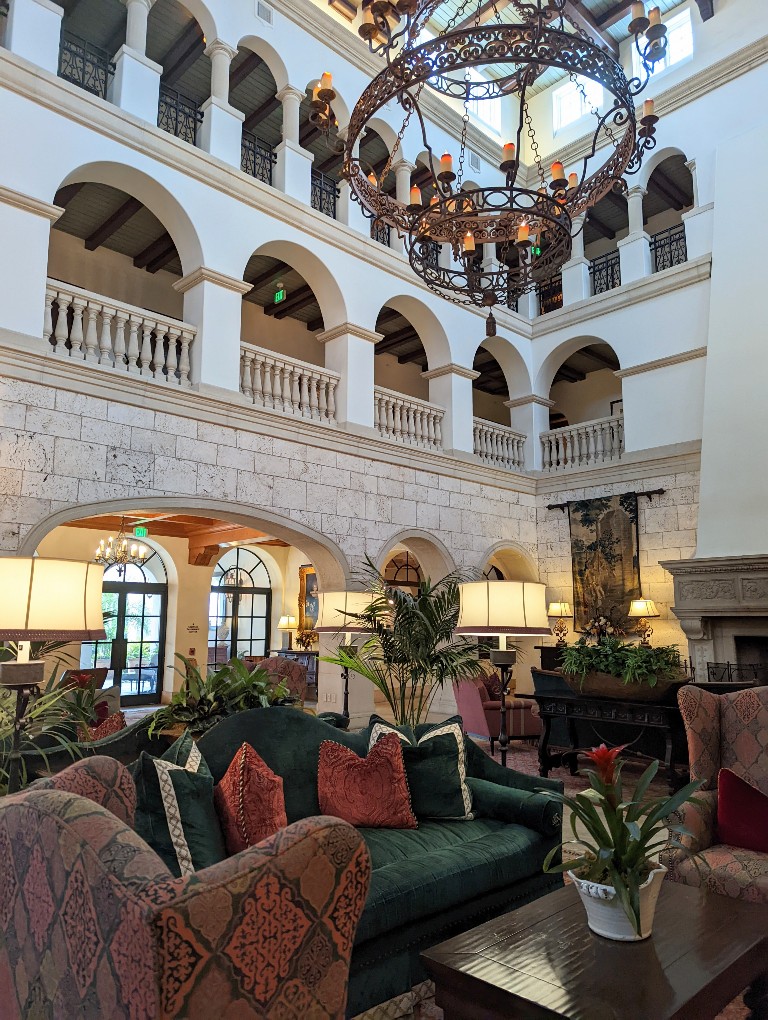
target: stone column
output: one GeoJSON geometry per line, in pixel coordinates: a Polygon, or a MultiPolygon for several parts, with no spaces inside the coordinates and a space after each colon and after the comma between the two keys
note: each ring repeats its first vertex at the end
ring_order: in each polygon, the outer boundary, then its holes
{"type": "Polygon", "coordinates": [[[251,289],[251,284],[204,267],[198,268],[173,284],[173,288],[184,295],[183,316],[184,321],[196,326],[198,331],[191,350],[192,367],[191,378],[194,385],[238,392],[240,388],[240,347],[242,304],[242,295],[251,289]]]}
{"type": "Polygon", "coordinates": [[[638,185],[627,192],[629,227],[629,234],[618,242],[622,285],[651,275],[652,271],[649,235],[644,231],[643,216],[643,200],[647,191],[638,185]]]}
{"type": "Polygon", "coordinates": [[[153,124],[157,122],[160,82],[163,68],[146,56],[146,47],[148,16],[155,0],[123,0],[127,8],[126,42],[118,51],[114,58],[115,72],[108,86],[107,99],[127,112],[153,124]]]}
{"type": "Polygon", "coordinates": [[[532,394],[527,396],[511,399],[505,402],[510,411],[510,425],[513,429],[526,435],[525,452],[525,469],[530,470],[542,470],[542,454],[540,437],[541,433],[549,430],[549,409],[555,405],[553,400],[538,395],[532,394]]]}
{"type": "MultiPolygon", "coordinates": [[[[410,204],[410,196],[411,176],[416,166],[404,159],[400,159],[392,164],[392,169],[395,173],[396,189],[396,200],[405,205],[410,204]]],[[[392,229],[390,237],[390,247],[400,253],[404,252],[404,241],[398,235],[396,230],[392,229]]]]}
{"type": "Polygon", "coordinates": [[[518,313],[524,317],[532,320],[538,317],[540,313],[539,295],[535,288],[530,291],[521,295],[518,301],[518,313]]]}
{"type": "Polygon", "coordinates": [[[692,260],[711,253],[712,247],[714,220],[714,203],[710,201],[703,204],[700,201],[700,189],[698,183],[695,160],[690,160],[686,164],[692,175],[694,200],[693,207],[681,216],[685,229],[688,260],[692,260]]]}
{"type": "Polygon", "coordinates": [[[429,381],[429,401],[445,409],[442,427],[442,442],[444,451],[468,454],[474,453],[473,416],[473,400],[472,383],[481,374],[471,368],[450,363],[422,373],[422,378],[429,381]]]}
{"type": "Polygon", "coordinates": [[[0,186],[0,237],[18,239],[18,243],[0,244],[0,325],[3,329],[41,342],[43,337],[48,254],[51,223],[55,222],[64,210],[51,204],[0,186]]]}
{"type": "Polygon", "coordinates": [[[8,50],[55,75],[58,71],[62,17],[64,12],[62,8],[49,0],[12,0],[8,17],[5,46],[8,50]]]}
{"type": "Polygon", "coordinates": [[[241,157],[242,124],[245,118],[243,113],[229,105],[229,69],[232,60],[238,51],[218,38],[207,45],[205,52],[211,59],[211,96],[200,107],[203,114],[200,136],[201,147],[206,151],[233,166],[240,167],[241,157]]]}
{"type": "Polygon", "coordinates": [[[275,185],[278,189],[308,205],[311,203],[311,167],[314,156],[299,145],[300,107],[305,96],[305,92],[288,84],[276,94],[282,104],[283,116],[282,135],[283,139],[276,148],[277,162],[275,168],[275,185]]]}
{"type": "MultiPolygon", "coordinates": [[[[352,196],[352,189],[347,181],[339,181],[339,197],[337,203],[337,220],[353,228],[366,236],[370,236],[371,220],[364,215],[362,206],[352,196]]],[[[339,139],[346,144],[347,128],[339,129],[338,135],[339,139]]],[[[354,158],[359,158],[359,138],[353,147],[352,154],[354,158]]]]}
{"type": "Polygon", "coordinates": [[[374,429],[374,345],[383,335],[353,324],[346,322],[316,335],[317,340],[325,346],[325,367],[340,374],[341,378],[336,393],[336,414],[338,422],[352,428],[374,429]]]}
{"type": "Polygon", "coordinates": [[[584,241],[583,228],[586,216],[582,214],[574,220],[573,229],[578,232],[573,238],[571,258],[563,267],[562,274],[563,304],[568,305],[584,300],[591,295],[591,291],[589,271],[589,263],[584,254],[584,241]]]}

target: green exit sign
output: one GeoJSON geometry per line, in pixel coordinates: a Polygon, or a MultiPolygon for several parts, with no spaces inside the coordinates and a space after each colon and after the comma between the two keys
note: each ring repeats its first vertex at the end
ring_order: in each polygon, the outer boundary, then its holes
{"type": "Polygon", "coordinates": [[[134,526],[133,533],[134,537],[139,538],[144,538],[148,537],[149,532],[147,526],[134,526]]]}
{"type": "Polygon", "coordinates": [[[275,292],[274,297],[274,304],[278,304],[284,301],[286,297],[286,288],[281,288],[275,292]]]}
{"type": "Polygon", "coordinates": [[[540,256],[542,250],[540,246],[533,246],[531,250],[532,251],[532,255],[536,256],[540,256]]]}

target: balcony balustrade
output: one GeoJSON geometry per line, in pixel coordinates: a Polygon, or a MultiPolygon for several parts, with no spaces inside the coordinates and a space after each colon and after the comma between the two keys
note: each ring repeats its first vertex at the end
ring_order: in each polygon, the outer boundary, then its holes
{"type": "Polygon", "coordinates": [[[594,466],[602,463],[621,459],[624,449],[624,435],[623,416],[617,415],[580,423],[542,433],[540,437],[542,446],[542,469],[546,472],[555,472],[582,466],[594,466]]]}
{"type": "Polygon", "coordinates": [[[58,76],[76,85],[86,91],[101,98],[106,99],[109,82],[115,70],[115,66],[106,51],[67,31],[62,31],[59,57],[58,76]]]}
{"type": "Polygon", "coordinates": [[[538,285],[537,289],[539,297],[540,310],[540,314],[543,315],[563,307],[562,276],[557,275],[538,285]]]}
{"type": "Polygon", "coordinates": [[[335,220],[337,213],[337,202],[340,192],[335,181],[318,171],[311,169],[311,207],[317,211],[335,220]]]}
{"type": "Polygon", "coordinates": [[[170,385],[190,387],[190,351],[198,330],[192,325],[92,293],[49,278],[47,282],[43,336],[55,356],[92,364],[120,372],[125,372],[170,385]]]}
{"type": "Polygon", "coordinates": [[[382,437],[402,443],[427,449],[442,450],[442,421],[445,413],[442,407],[380,387],[374,387],[374,425],[382,437]]]}
{"type": "Polygon", "coordinates": [[[160,88],[157,125],[163,130],[194,146],[197,145],[198,128],[203,119],[203,115],[195,102],[177,91],[168,87],[161,83],[160,88]]]}
{"type": "Polygon", "coordinates": [[[681,224],[658,232],[651,237],[650,246],[653,268],[653,272],[657,273],[676,265],[682,264],[687,261],[687,249],[685,227],[681,224]]]}
{"type": "Polygon", "coordinates": [[[243,130],[241,145],[241,168],[243,172],[271,186],[273,182],[273,169],[277,158],[272,148],[252,133],[243,130]]]}
{"type": "Polygon", "coordinates": [[[592,287],[592,294],[595,295],[615,289],[621,285],[620,257],[618,251],[612,251],[589,261],[589,271],[592,287]]]}
{"type": "Polygon", "coordinates": [[[278,355],[274,352],[249,344],[240,344],[241,379],[240,392],[256,406],[281,413],[314,420],[326,424],[334,424],[336,420],[336,392],[340,379],[338,374],[308,363],[278,355]]]}
{"type": "Polygon", "coordinates": [[[370,234],[371,238],[386,247],[390,247],[391,233],[391,229],[389,225],[374,219],[371,221],[370,234]]]}
{"type": "Polygon", "coordinates": [[[524,467],[524,449],[526,436],[505,426],[475,417],[473,421],[474,453],[481,461],[492,466],[521,471],[524,467]]]}

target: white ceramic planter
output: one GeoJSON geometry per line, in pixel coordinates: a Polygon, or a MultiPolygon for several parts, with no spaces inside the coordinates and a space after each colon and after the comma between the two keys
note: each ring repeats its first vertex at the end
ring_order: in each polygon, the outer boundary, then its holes
{"type": "Polygon", "coordinates": [[[576,886],[586,910],[589,928],[594,932],[607,938],[620,941],[637,941],[645,939],[651,935],[654,915],[664,876],[667,870],[662,864],[653,870],[640,888],[640,934],[636,933],[632,924],[623,907],[614,887],[583,880],[569,870],[568,875],[576,886]]]}

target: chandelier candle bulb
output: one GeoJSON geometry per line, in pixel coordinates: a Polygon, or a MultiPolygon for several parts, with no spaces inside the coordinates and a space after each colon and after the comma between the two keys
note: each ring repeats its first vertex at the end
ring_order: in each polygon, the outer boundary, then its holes
{"type": "Polygon", "coordinates": [[[648,13],[648,18],[651,26],[657,26],[661,24],[661,12],[658,6],[650,9],[648,13]]]}
{"type": "Polygon", "coordinates": [[[518,243],[528,242],[529,238],[530,228],[528,224],[519,224],[517,234],[517,239],[518,243]]]}
{"type": "Polygon", "coordinates": [[[555,182],[560,181],[564,179],[564,167],[562,162],[556,161],[551,166],[551,171],[552,181],[555,182]]]}
{"type": "Polygon", "coordinates": [[[578,173],[573,172],[568,175],[568,182],[569,188],[576,188],[578,185],[578,173]]]}
{"type": "Polygon", "coordinates": [[[644,3],[636,2],[631,4],[631,20],[634,21],[644,19],[646,16],[644,3]]]}
{"type": "Polygon", "coordinates": [[[654,116],[654,100],[645,100],[643,104],[643,119],[654,116]]]}
{"type": "Polygon", "coordinates": [[[440,160],[440,173],[453,173],[453,160],[452,155],[448,153],[444,153],[440,160]]]}
{"type": "Polygon", "coordinates": [[[320,102],[319,97],[320,85],[319,81],[314,87],[312,93],[312,102],[320,102]]]}
{"type": "Polygon", "coordinates": [[[465,254],[471,253],[475,253],[475,241],[474,236],[471,232],[467,232],[464,238],[463,245],[465,254]]]}
{"type": "Polygon", "coordinates": [[[328,72],[324,72],[321,77],[319,85],[320,89],[325,90],[332,90],[332,75],[328,72]]]}

